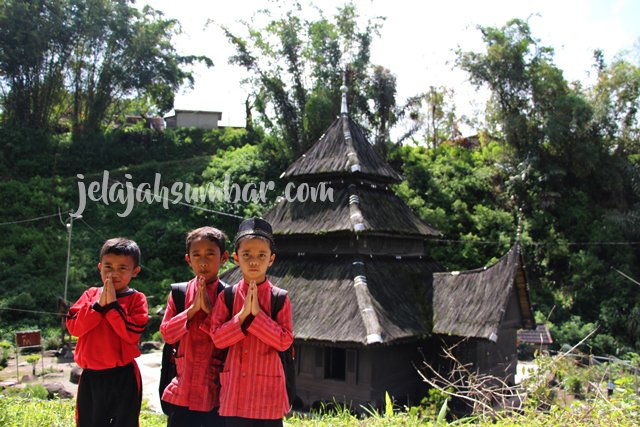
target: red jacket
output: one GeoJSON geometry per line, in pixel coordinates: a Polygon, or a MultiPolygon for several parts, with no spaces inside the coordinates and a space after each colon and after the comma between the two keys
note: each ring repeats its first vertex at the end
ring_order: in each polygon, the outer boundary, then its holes
{"type": "MultiPolygon", "coordinates": [[[[191,321],[187,322],[187,309],[193,302],[197,289],[197,278],[193,278],[188,284],[185,299],[185,310],[178,314],[171,293],[168,299],[167,307],[160,330],[166,343],[172,344],[180,340],[176,360],[177,375],[166,388],[161,399],[175,405],[183,406],[195,411],[210,411],[215,407],[219,406],[219,396],[220,388],[218,379],[222,364],[221,359],[222,351],[215,347],[209,333],[211,316],[200,310],[192,317],[191,321]]],[[[217,291],[219,280],[206,286],[211,303],[216,304],[217,300],[217,291]]]]}
{"type": "Polygon", "coordinates": [[[127,365],[140,355],[138,344],[140,336],[145,328],[148,318],[148,309],[145,295],[132,289],[122,294],[116,294],[118,300],[102,308],[98,303],[103,288],[92,287],[83,293],[79,300],[71,308],[67,316],[66,324],[71,335],[78,337],[75,353],[75,362],[84,369],[102,370],[127,365]]]}
{"type": "Polygon", "coordinates": [[[258,286],[258,297],[261,310],[255,318],[250,315],[242,326],[234,315],[241,311],[249,287],[241,280],[238,285],[231,315],[228,310],[224,301],[224,293],[220,294],[212,314],[211,327],[210,331],[214,344],[219,348],[230,347],[223,371],[220,375],[221,388],[219,415],[257,419],[280,419],[290,410],[286,390],[284,373],[278,352],[286,350],[293,342],[292,322],[290,302],[288,296],[282,308],[278,313],[275,321],[270,317],[272,284],[267,280],[258,286]]]}

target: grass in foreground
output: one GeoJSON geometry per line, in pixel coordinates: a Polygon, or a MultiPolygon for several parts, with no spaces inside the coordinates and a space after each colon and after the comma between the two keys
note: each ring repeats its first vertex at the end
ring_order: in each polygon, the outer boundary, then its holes
{"type": "MultiPolygon", "coordinates": [[[[494,415],[494,418],[483,416],[454,421],[448,423],[434,414],[426,415],[416,408],[406,408],[397,412],[373,413],[362,420],[345,410],[335,410],[325,414],[314,414],[307,417],[296,415],[286,421],[285,425],[292,427],[375,427],[454,426],[505,427],[524,426],[528,427],[601,426],[634,427],[640,424],[640,412],[638,407],[628,405],[622,400],[601,400],[587,403],[583,402],[567,407],[556,406],[546,413],[537,413],[533,411],[527,411],[522,415],[514,415],[506,416],[494,415]]],[[[9,397],[0,397],[0,426],[9,426],[22,427],[27,426],[70,427],[74,426],[74,402],[65,400],[49,401],[9,397]]],[[[140,427],[160,427],[166,425],[166,416],[159,414],[141,413],[140,427]]]]}

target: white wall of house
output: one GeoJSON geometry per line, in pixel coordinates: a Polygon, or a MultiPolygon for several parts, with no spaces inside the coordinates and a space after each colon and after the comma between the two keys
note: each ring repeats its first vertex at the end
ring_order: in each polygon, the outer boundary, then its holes
{"type": "Polygon", "coordinates": [[[204,129],[218,129],[218,123],[222,117],[222,112],[208,111],[184,110],[175,110],[175,115],[166,118],[165,120],[168,128],[190,128],[192,127],[204,129]]]}

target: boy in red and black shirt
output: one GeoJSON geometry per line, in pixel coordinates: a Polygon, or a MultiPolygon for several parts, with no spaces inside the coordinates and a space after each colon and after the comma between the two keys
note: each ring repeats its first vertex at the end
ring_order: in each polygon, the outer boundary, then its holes
{"type": "Polygon", "coordinates": [[[89,288],[71,308],[67,316],[67,327],[71,335],[78,337],[75,353],[75,361],[83,370],[77,391],[76,422],[77,427],[99,427],[103,426],[138,427],[142,395],[142,385],[140,373],[134,358],[140,356],[138,342],[148,320],[148,309],[145,295],[128,287],[130,280],[140,272],[140,250],[135,242],[124,238],[115,238],[106,241],[101,249],[99,267],[103,286],[89,288]]]}
{"type": "Polygon", "coordinates": [[[226,419],[226,427],[283,427],[283,417],[290,410],[283,368],[278,352],[288,349],[293,341],[291,306],[288,295],[274,321],[271,317],[271,306],[272,286],[265,273],[275,260],[272,226],[263,218],[251,218],[242,222],[236,237],[234,260],[243,273],[243,278],[236,287],[232,313],[225,304],[224,292],[219,295],[212,314],[211,335],[217,348],[229,348],[223,371],[220,375],[221,388],[220,403],[220,414],[226,419]]]}
{"type": "Polygon", "coordinates": [[[222,231],[212,227],[202,227],[188,233],[186,240],[186,261],[191,267],[195,276],[187,285],[183,312],[177,314],[176,305],[171,294],[169,294],[166,311],[160,329],[165,341],[170,344],[180,343],[175,356],[177,375],[165,389],[162,395],[162,400],[171,404],[168,413],[168,427],[224,427],[224,420],[218,415],[220,385],[218,376],[222,366],[222,351],[215,347],[209,333],[213,306],[225,285],[218,277],[219,268],[227,261],[226,241],[227,237],[222,231]]]}

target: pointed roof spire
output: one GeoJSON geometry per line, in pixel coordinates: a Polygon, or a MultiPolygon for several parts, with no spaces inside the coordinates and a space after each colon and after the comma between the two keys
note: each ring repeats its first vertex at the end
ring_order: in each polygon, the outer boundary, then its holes
{"type": "Polygon", "coordinates": [[[342,77],[343,83],[340,89],[342,92],[342,99],[341,114],[348,114],[346,96],[347,90],[348,92],[348,88],[346,85],[346,73],[343,73],[343,79],[342,77]]]}

